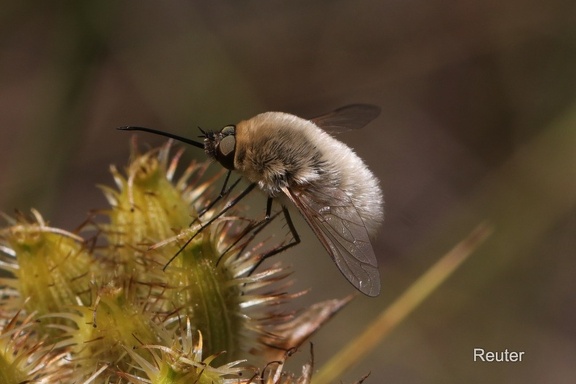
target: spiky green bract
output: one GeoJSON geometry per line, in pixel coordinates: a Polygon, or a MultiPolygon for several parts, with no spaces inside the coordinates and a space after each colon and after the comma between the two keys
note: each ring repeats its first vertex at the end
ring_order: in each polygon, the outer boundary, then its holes
{"type": "MultiPolygon", "coordinates": [[[[121,175],[116,169],[112,170],[118,190],[105,189],[106,195],[113,208],[107,214],[111,224],[100,227],[110,249],[105,253],[104,258],[112,256],[111,265],[120,262],[120,269],[115,272],[137,282],[138,290],[137,295],[148,302],[147,309],[165,321],[175,321],[183,316],[190,318],[195,330],[202,332],[204,351],[207,355],[225,352],[233,359],[243,350],[241,335],[246,327],[246,313],[241,309],[245,293],[250,290],[250,284],[238,280],[247,270],[238,271],[238,266],[245,263],[238,253],[246,243],[244,239],[254,223],[234,216],[223,217],[201,231],[203,224],[217,213],[222,204],[218,204],[199,218],[197,213],[208,205],[209,201],[195,188],[190,188],[190,178],[199,177],[206,170],[204,165],[190,167],[179,180],[174,180],[176,161],[169,162],[168,152],[169,147],[165,146],[161,150],[135,156],[126,170],[126,176],[121,175]]],[[[204,192],[210,188],[209,184],[196,182],[197,188],[204,192]]],[[[266,279],[271,282],[278,278],[279,272],[266,279]]],[[[251,259],[252,266],[257,262],[257,256],[251,259]]]]}
{"type": "Polygon", "coordinates": [[[34,312],[41,315],[57,312],[70,305],[74,305],[80,302],[85,303],[89,302],[89,285],[94,261],[82,238],[77,235],[61,229],[48,227],[38,212],[33,211],[34,220],[28,220],[22,217],[12,226],[1,231],[0,237],[16,259],[6,260],[5,268],[14,275],[15,279],[3,279],[2,282],[19,293],[20,301],[18,305],[23,306],[29,313],[34,312]]]}
{"type": "Polygon", "coordinates": [[[21,313],[17,313],[13,318],[7,319],[0,332],[0,383],[4,384],[41,383],[48,383],[67,382],[72,376],[72,371],[67,367],[65,362],[66,352],[59,349],[54,349],[52,345],[46,342],[46,337],[42,335],[42,331],[36,322],[36,313],[23,317],[21,313]]]}

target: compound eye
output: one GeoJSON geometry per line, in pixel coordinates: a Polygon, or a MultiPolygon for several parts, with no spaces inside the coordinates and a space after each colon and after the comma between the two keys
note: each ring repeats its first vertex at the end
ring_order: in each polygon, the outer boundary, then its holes
{"type": "Polygon", "coordinates": [[[234,136],[225,136],[227,137],[223,137],[219,144],[219,152],[220,152],[222,156],[228,156],[232,154],[232,156],[235,149],[235,145],[236,141],[234,136]]]}
{"type": "Polygon", "coordinates": [[[233,170],[234,168],[234,160],[236,140],[234,135],[230,135],[222,138],[218,145],[218,150],[216,158],[218,162],[226,168],[233,170]]]}
{"type": "Polygon", "coordinates": [[[228,125],[221,129],[220,133],[224,136],[235,135],[235,131],[236,127],[235,125],[228,125]]]}

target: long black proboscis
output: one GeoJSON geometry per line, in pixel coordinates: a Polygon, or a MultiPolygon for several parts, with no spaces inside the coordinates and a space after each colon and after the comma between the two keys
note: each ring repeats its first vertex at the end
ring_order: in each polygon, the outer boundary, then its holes
{"type": "Polygon", "coordinates": [[[135,131],[141,131],[155,134],[171,138],[191,145],[195,146],[199,148],[204,149],[204,144],[184,137],[167,132],[154,129],[150,128],[134,126],[125,126],[117,128],[118,130],[135,131]]]}

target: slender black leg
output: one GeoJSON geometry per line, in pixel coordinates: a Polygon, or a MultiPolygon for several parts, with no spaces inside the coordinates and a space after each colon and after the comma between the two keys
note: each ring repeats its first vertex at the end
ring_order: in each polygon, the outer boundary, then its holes
{"type": "Polygon", "coordinates": [[[273,198],[269,196],[267,200],[267,205],[266,209],[265,220],[267,221],[269,220],[271,216],[271,212],[272,208],[273,198]]]}
{"type": "Polygon", "coordinates": [[[243,246],[238,250],[238,254],[242,254],[253,239],[274,219],[281,213],[277,212],[271,216],[269,220],[262,220],[258,222],[252,222],[252,225],[248,225],[244,230],[232,244],[230,244],[220,257],[217,263],[218,266],[223,256],[227,253],[234,247],[251,231],[252,232],[248,239],[245,240],[243,246]]]}
{"type": "Polygon", "coordinates": [[[228,170],[223,184],[221,190],[219,194],[208,206],[201,210],[201,211],[198,215],[198,216],[202,216],[203,214],[214,206],[214,204],[227,194],[226,188],[231,174],[231,170],[228,170]]]}
{"type": "Polygon", "coordinates": [[[200,227],[198,231],[192,235],[168,262],[163,268],[164,271],[168,266],[188,245],[195,237],[207,227],[209,226],[226,212],[233,207],[240,201],[249,193],[253,190],[256,185],[255,183],[251,183],[246,189],[233,199],[228,202],[220,212],[206,223],[200,227]]]}
{"type": "MultiPolygon", "coordinates": [[[[241,178],[238,178],[228,189],[226,188],[230,178],[231,172],[232,171],[228,171],[226,176],[221,190],[218,196],[209,204],[198,213],[198,219],[202,216],[208,211],[219,201],[224,197],[230,193],[237,185],[240,182],[241,178]]],[[[190,225],[194,224],[197,220],[196,218],[190,225]]]]}
{"type": "Polygon", "coordinates": [[[210,203],[198,213],[197,217],[193,219],[189,226],[190,227],[193,225],[208,211],[218,202],[224,197],[226,196],[237,186],[241,179],[241,177],[239,178],[227,189],[226,188],[228,182],[232,171],[228,171],[223,185],[219,195],[210,203]]]}
{"type": "MultiPolygon", "coordinates": [[[[264,260],[288,249],[300,243],[300,238],[294,225],[291,219],[288,209],[283,205],[282,210],[287,224],[290,230],[293,240],[287,244],[282,245],[269,251],[263,255],[261,259],[256,263],[250,273],[254,271],[264,260]]],[[[271,208],[271,202],[272,198],[269,197],[267,208],[267,212],[266,217],[269,218],[269,211],[271,208]]],[[[265,219],[266,222],[269,219],[265,219]]]]}

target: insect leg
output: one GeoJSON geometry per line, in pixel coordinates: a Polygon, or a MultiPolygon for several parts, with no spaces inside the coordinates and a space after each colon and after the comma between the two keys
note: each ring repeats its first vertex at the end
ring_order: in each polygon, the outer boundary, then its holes
{"type": "Polygon", "coordinates": [[[271,216],[271,212],[272,208],[273,198],[269,197],[268,196],[267,203],[265,218],[265,221],[269,221],[271,216]]]}
{"type": "Polygon", "coordinates": [[[216,204],[221,199],[230,193],[236,186],[242,178],[238,178],[227,190],[226,188],[232,171],[228,171],[226,176],[221,190],[218,196],[210,203],[198,213],[198,218],[193,221],[190,226],[193,224],[216,204]]]}
{"type": "Polygon", "coordinates": [[[218,265],[222,257],[245,236],[251,231],[253,231],[252,235],[250,236],[250,240],[246,241],[241,253],[252,239],[254,239],[259,232],[270,223],[270,221],[278,215],[278,213],[274,214],[274,216],[271,216],[272,198],[268,197],[266,214],[264,219],[256,223],[251,226],[247,227],[234,243],[233,243],[223,252],[218,261],[217,264],[218,265]]]}
{"type": "Polygon", "coordinates": [[[246,227],[244,231],[239,235],[237,240],[235,241],[223,252],[218,261],[217,264],[218,265],[223,256],[239,243],[251,230],[252,232],[249,237],[245,240],[243,245],[238,252],[238,254],[242,254],[254,238],[274,219],[281,213],[277,212],[271,216],[269,220],[262,220],[246,227]]]}
{"type": "MultiPolygon", "coordinates": [[[[208,221],[208,222],[201,226],[195,234],[191,236],[169,261],[166,264],[163,268],[164,271],[168,266],[188,245],[195,237],[207,227],[209,226],[226,212],[234,206],[245,197],[248,193],[252,191],[256,185],[256,183],[252,183],[243,191],[237,196],[233,199],[229,201],[219,213],[208,221]]],[[[236,182],[233,186],[234,186],[238,183],[236,182]]]]}
{"type": "MultiPolygon", "coordinates": [[[[288,208],[282,204],[282,210],[287,224],[290,230],[293,240],[287,244],[282,245],[269,251],[262,256],[260,260],[256,263],[250,273],[254,271],[264,260],[288,249],[300,243],[300,238],[294,225],[291,219],[288,208]]],[[[267,203],[267,211],[265,221],[269,220],[270,216],[270,212],[273,198],[269,197],[267,203]]]]}

